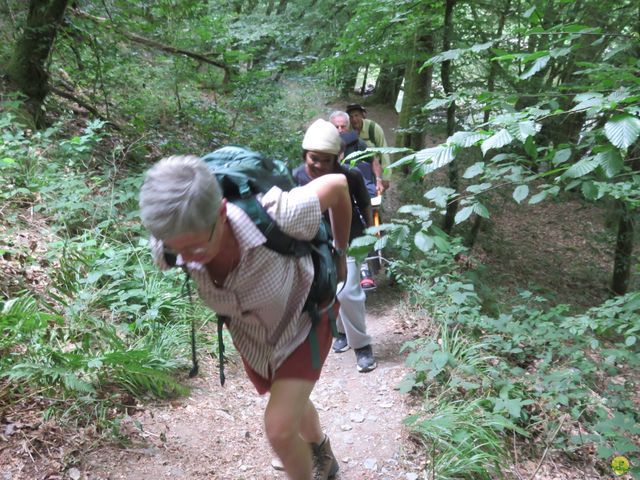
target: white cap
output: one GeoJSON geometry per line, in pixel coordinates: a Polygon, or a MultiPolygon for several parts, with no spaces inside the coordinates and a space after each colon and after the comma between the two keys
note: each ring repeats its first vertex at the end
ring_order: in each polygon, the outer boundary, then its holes
{"type": "Polygon", "coordinates": [[[308,128],[303,139],[302,146],[304,150],[327,153],[338,155],[341,149],[341,139],[337,129],[333,124],[322,119],[318,119],[308,128]]]}

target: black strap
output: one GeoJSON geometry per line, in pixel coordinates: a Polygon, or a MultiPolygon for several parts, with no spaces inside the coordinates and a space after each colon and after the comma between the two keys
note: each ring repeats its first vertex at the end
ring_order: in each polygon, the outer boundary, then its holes
{"type": "Polygon", "coordinates": [[[371,123],[370,122],[368,130],[369,136],[369,140],[377,147],[378,147],[377,143],[375,140],[375,124],[372,120],[371,123]]]}
{"type": "Polygon", "coordinates": [[[243,210],[251,219],[265,237],[266,241],[265,245],[266,247],[283,255],[291,255],[299,257],[309,254],[311,251],[310,243],[296,239],[283,232],[255,196],[245,198],[235,199],[231,201],[243,210]]]}

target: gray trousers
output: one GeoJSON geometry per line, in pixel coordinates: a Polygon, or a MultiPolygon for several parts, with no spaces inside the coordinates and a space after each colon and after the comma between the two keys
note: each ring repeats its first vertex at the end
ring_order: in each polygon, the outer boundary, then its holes
{"type": "Polygon", "coordinates": [[[346,334],[348,344],[355,349],[361,348],[371,344],[371,336],[367,334],[366,327],[366,319],[365,304],[366,296],[360,285],[360,264],[352,257],[347,257],[347,277],[343,288],[342,283],[338,285],[340,308],[337,320],[337,327],[339,332],[346,334]]]}

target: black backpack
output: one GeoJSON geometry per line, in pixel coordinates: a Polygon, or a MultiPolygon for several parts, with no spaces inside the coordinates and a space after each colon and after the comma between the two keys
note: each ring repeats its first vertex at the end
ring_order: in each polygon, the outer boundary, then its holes
{"type": "MultiPolygon", "coordinates": [[[[309,335],[310,339],[313,368],[320,368],[319,344],[316,333],[316,327],[320,319],[319,305],[335,300],[337,281],[337,277],[331,231],[327,223],[323,220],[318,231],[313,239],[309,241],[294,239],[282,231],[257,199],[256,194],[265,193],[274,186],[286,191],[296,186],[288,167],[281,161],[270,159],[256,152],[238,146],[226,146],[202,157],[221,185],[223,196],[229,201],[243,209],[267,239],[265,246],[283,255],[292,255],[298,257],[311,254],[314,267],[314,279],[303,309],[311,317],[312,327],[309,335]]],[[[224,347],[222,339],[222,327],[229,319],[223,316],[218,316],[218,332],[220,381],[224,386],[224,347]]],[[[333,335],[338,336],[332,307],[328,309],[333,335]]],[[[197,374],[197,363],[195,357],[194,335],[192,335],[192,353],[194,362],[193,375],[197,374]]]]}

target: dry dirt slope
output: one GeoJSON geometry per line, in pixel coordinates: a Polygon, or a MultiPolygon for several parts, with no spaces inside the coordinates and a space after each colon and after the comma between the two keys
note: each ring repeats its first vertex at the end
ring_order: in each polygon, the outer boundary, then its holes
{"type": "MultiPolygon", "coordinates": [[[[142,427],[147,443],[136,448],[121,449],[116,447],[105,448],[90,454],[78,469],[83,478],[95,480],[220,479],[285,479],[285,475],[270,467],[271,453],[262,431],[262,413],[268,397],[258,397],[238,363],[229,366],[226,385],[222,388],[218,382],[216,364],[207,360],[201,374],[191,382],[193,389],[190,397],[170,403],[149,406],[128,420],[133,429],[136,424],[142,427]]],[[[341,354],[330,353],[321,378],[312,395],[340,464],[339,480],[382,479],[417,479],[419,467],[411,462],[407,434],[401,423],[408,411],[407,396],[394,389],[405,374],[404,356],[398,352],[405,338],[397,312],[398,293],[385,287],[370,295],[368,323],[373,338],[379,368],[367,374],[358,373],[355,366],[355,356],[352,350],[341,354]]]]}

